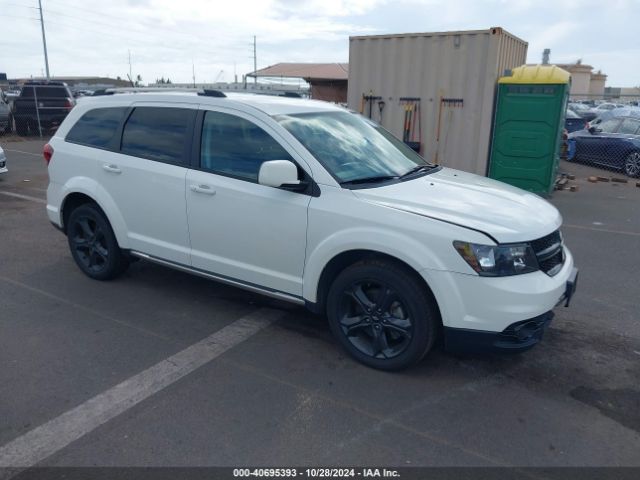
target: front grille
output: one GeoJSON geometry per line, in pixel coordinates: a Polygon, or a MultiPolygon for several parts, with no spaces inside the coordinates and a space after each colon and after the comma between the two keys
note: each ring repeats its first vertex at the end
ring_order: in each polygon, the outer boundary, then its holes
{"type": "Polygon", "coordinates": [[[561,238],[559,230],[557,230],[544,237],[538,239],[531,242],[531,245],[536,255],[540,252],[548,248],[557,243],[561,243],[561,238]]]}
{"type": "Polygon", "coordinates": [[[531,245],[536,255],[540,269],[547,274],[551,276],[555,275],[561,268],[565,259],[562,243],[562,239],[559,230],[557,230],[552,233],[544,237],[538,239],[531,242],[531,245]]]}

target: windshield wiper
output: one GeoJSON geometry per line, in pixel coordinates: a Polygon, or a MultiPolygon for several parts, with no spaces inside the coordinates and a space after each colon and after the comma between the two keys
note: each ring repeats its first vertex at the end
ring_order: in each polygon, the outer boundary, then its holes
{"type": "Polygon", "coordinates": [[[399,177],[400,179],[405,178],[413,174],[418,173],[423,171],[427,171],[437,167],[437,165],[423,164],[421,165],[417,165],[399,177]]]}
{"type": "Polygon", "coordinates": [[[399,178],[398,176],[384,175],[378,175],[380,176],[375,176],[359,178],[351,180],[341,182],[340,185],[351,185],[368,183],[372,183],[381,182],[389,180],[394,180],[399,178]]]}

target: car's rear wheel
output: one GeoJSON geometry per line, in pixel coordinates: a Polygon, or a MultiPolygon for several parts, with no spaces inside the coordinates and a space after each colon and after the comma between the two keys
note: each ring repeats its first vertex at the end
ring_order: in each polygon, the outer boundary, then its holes
{"type": "Polygon", "coordinates": [[[640,152],[632,152],[627,156],[625,160],[624,167],[625,174],[631,177],[636,177],[640,176],[640,152]]]}
{"type": "Polygon", "coordinates": [[[386,370],[397,370],[409,367],[421,360],[434,344],[440,322],[437,306],[424,285],[404,268],[391,261],[369,260],[352,265],[339,274],[329,290],[327,301],[327,314],[332,332],[351,356],[371,367],[386,370]]]}
{"type": "Polygon", "coordinates": [[[80,269],[88,276],[97,280],[109,280],[115,278],[125,271],[129,263],[127,256],[121,250],[111,227],[103,212],[95,204],[84,204],[73,210],[69,217],[67,228],[68,241],[72,256],[80,269]]]}

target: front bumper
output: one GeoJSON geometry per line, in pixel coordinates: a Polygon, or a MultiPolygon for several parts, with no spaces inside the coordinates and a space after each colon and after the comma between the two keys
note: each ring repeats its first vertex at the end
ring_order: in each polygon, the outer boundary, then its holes
{"type": "Polygon", "coordinates": [[[514,353],[528,350],[538,343],[542,338],[545,330],[555,315],[550,311],[536,317],[513,323],[501,332],[493,332],[445,327],[444,332],[445,347],[448,351],[469,353],[492,352],[510,352],[514,353]]]}
{"type": "Polygon", "coordinates": [[[569,307],[571,299],[575,293],[577,286],[578,274],[579,272],[577,268],[572,268],[570,275],[566,282],[565,292],[559,300],[557,306],[564,302],[564,307],[569,307]]]}
{"type": "Polygon", "coordinates": [[[424,270],[420,272],[431,289],[438,304],[444,327],[492,332],[501,332],[516,322],[537,317],[554,309],[560,301],[566,302],[566,297],[573,295],[573,289],[567,295],[567,282],[572,280],[574,268],[573,258],[570,251],[565,248],[565,260],[561,269],[556,275],[550,276],[541,271],[505,277],[483,277],[477,275],[435,270],[424,270]]]}
{"type": "MultiPolygon", "coordinates": [[[[541,341],[544,333],[555,315],[551,310],[540,315],[512,323],[503,330],[498,332],[448,327],[444,327],[444,337],[445,347],[448,351],[469,353],[478,352],[521,352],[529,349],[541,341]]],[[[564,303],[564,307],[568,307],[571,299],[575,293],[577,287],[578,269],[573,267],[565,284],[564,292],[558,301],[557,305],[564,303]]]]}

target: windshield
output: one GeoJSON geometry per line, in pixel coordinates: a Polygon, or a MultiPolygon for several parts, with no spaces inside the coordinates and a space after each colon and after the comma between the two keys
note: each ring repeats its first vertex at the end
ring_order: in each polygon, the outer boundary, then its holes
{"type": "Polygon", "coordinates": [[[578,103],[573,103],[575,104],[570,104],[570,108],[575,111],[580,111],[589,110],[589,107],[586,105],[578,103]]]}
{"type": "Polygon", "coordinates": [[[347,112],[318,112],[312,113],[285,115],[276,116],[275,119],[309,150],[314,156],[340,183],[368,179],[388,179],[402,176],[421,165],[431,165],[406,145],[380,126],[358,115],[347,112]]]}

